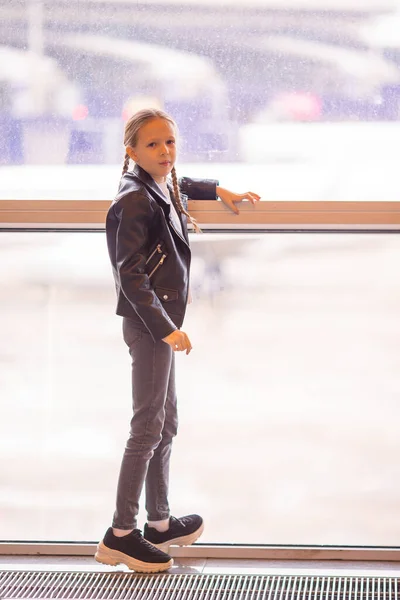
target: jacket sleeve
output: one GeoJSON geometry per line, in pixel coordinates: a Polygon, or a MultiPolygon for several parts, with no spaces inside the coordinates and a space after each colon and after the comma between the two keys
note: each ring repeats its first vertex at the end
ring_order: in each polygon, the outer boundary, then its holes
{"type": "Polygon", "coordinates": [[[165,337],[177,329],[162,305],[151,286],[148,276],[145,272],[146,252],[148,245],[148,237],[149,227],[154,213],[148,198],[140,193],[126,196],[113,206],[117,220],[116,243],[116,266],[122,291],[137,313],[151,334],[154,340],[159,340],[165,337]]]}
{"type": "Polygon", "coordinates": [[[195,179],[184,177],[179,180],[179,185],[182,193],[187,195],[189,199],[194,200],[217,200],[216,188],[219,184],[219,180],[207,179],[195,179]]]}

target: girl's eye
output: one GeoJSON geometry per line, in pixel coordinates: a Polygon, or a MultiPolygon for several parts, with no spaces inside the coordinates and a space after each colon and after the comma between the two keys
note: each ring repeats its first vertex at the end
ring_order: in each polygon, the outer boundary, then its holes
{"type": "Polygon", "coordinates": [[[168,140],[168,142],[166,143],[170,144],[168,145],[175,144],[175,140],[168,140]]]}
{"type": "Polygon", "coordinates": [[[151,142],[153,143],[148,144],[148,147],[154,147],[155,146],[155,142],[151,142]]]}

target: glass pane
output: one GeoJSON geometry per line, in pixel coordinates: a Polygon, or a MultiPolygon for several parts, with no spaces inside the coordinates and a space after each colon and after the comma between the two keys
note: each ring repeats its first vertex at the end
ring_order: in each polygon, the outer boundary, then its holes
{"type": "Polygon", "coordinates": [[[189,175],[217,176],[237,189],[255,188],[265,200],[400,200],[395,150],[399,136],[400,65],[399,8],[397,0],[379,0],[338,2],[331,0],[228,0],[222,3],[169,0],[162,2],[80,2],[80,11],[74,3],[39,0],[11,0],[1,5],[0,52],[0,173],[2,198],[112,198],[123,162],[123,127],[130,114],[145,105],[163,108],[176,119],[180,132],[180,170],[189,175]]]}
{"type": "MultiPolygon", "coordinates": [[[[197,511],[205,517],[206,529],[201,542],[279,544],[397,545],[400,533],[397,515],[400,498],[399,467],[400,438],[398,434],[400,378],[398,356],[400,283],[396,273],[400,258],[400,237],[393,234],[282,234],[262,235],[225,233],[192,236],[193,259],[192,282],[194,301],[189,307],[184,329],[190,336],[194,349],[190,356],[177,355],[180,430],[174,444],[171,479],[171,507],[175,516],[197,511]]],[[[114,315],[115,297],[103,233],[8,233],[0,237],[0,412],[0,515],[0,540],[98,540],[110,522],[114,506],[115,487],[130,420],[130,359],[122,338],[120,318],[114,315]]]]}

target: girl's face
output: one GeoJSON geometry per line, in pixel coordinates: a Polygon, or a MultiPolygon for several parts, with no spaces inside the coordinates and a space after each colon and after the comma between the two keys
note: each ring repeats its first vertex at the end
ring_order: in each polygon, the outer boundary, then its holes
{"type": "Polygon", "coordinates": [[[137,142],[135,147],[127,146],[126,151],[135,162],[152,176],[155,181],[159,183],[164,181],[173,168],[176,158],[176,136],[174,127],[170,122],[160,118],[156,118],[149,121],[141,127],[138,133],[137,142]]]}

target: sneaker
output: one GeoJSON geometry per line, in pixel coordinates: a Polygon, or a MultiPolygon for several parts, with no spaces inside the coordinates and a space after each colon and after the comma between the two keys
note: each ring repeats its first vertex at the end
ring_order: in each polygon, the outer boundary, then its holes
{"type": "Polygon", "coordinates": [[[105,564],[115,566],[120,563],[124,564],[134,571],[146,573],[153,573],[165,571],[173,566],[173,559],[167,554],[156,548],[143,538],[140,529],[135,529],[127,535],[122,537],[115,536],[111,527],[107,531],[103,540],[98,544],[95,556],[96,561],[105,564]]]}
{"type": "Polygon", "coordinates": [[[157,548],[167,553],[170,545],[186,546],[194,543],[199,538],[203,531],[204,527],[203,519],[198,515],[193,514],[178,519],[174,517],[170,516],[169,529],[165,532],[160,532],[145,523],[143,537],[157,548]]]}

